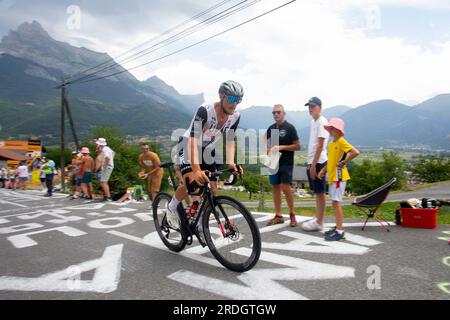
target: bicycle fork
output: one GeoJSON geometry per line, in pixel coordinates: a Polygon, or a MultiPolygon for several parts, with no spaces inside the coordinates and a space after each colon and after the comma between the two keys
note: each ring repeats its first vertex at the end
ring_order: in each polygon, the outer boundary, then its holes
{"type": "Polygon", "coordinates": [[[219,209],[221,213],[224,218],[224,225],[221,221],[220,216],[216,209],[216,205],[214,201],[214,198],[212,194],[208,194],[208,198],[210,205],[211,203],[213,213],[217,223],[220,231],[223,237],[226,238],[235,234],[235,227],[228,217],[220,204],[217,206],[219,209]],[[226,230],[227,228],[229,231],[228,233],[226,230]]]}

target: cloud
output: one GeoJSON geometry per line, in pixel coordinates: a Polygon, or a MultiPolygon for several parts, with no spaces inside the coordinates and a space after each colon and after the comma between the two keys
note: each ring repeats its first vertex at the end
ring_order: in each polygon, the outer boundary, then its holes
{"type": "MultiPolygon", "coordinates": [[[[332,1],[302,0],[218,38],[169,58],[131,72],[140,79],[144,80],[156,74],[183,93],[205,93],[208,100],[216,99],[218,85],[224,80],[235,79],[245,86],[246,95],[243,106],[283,103],[288,109],[299,109],[309,97],[317,95],[322,98],[326,106],[341,104],[356,106],[378,99],[391,98],[401,101],[421,101],[439,93],[447,92],[450,84],[450,43],[443,38],[423,46],[410,42],[408,38],[384,35],[381,24],[381,31],[374,34],[367,30],[366,15],[368,9],[378,8],[381,14],[390,7],[411,8],[432,11],[450,10],[449,1],[433,0],[429,1],[409,0],[360,0],[332,1]],[[349,24],[348,19],[353,19],[360,24],[349,24]]],[[[38,4],[9,0],[0,0],[8,8],[0,13],[0,33],[25,21],[38,20],[57,39],[115,56],[141,43],[157,34],[203,10],[208,6],[203,1],[189,0],[154,1],[136,0],[112,3],[105,0],[89,1],[59,1],[41,0],[38,4]],[[66,25],[68,16],[66,9],[71,4],[79,5],[82,11],[81,29],[69,30],[66,25]]],[[[139,61],[145,62],[216,33],[285,2],[281,0],[263,0],[250,9],[190,37],[189,40],[157,52],[139,61]]],[[[136,62],[125,66],[130,67],[140,64],[136,62]]]]}
{"type": "MultiPolygon", "coordinates": [[[[218,76],[234,78],[243,82],[247,91],[246,101],[248,105],[269,105],[279,102],[283,103],[290,109],[299,109],[310,96],[316,95],[321,97],[327,106],[342,104],[356,106],[375,100],[389,98],[400,100],[424,100],[437,93],[447,92],[450,82],[450,65],[444,61],[450,61],[450,42],[435,43],[433,48],[425,48],[407,43],[407,39],[391,37],[371,36],[362,28],[347,29],[344,17],[344,7],[330,6],[326,2],[297,1],[294,5],[279,12],[268,18],[245,27],[234,33],[221,38],[222,46],[245,56],[246,63],[240,67],[230,69],[218,62],[217,67],[206,67],[197,59],[186,58],[167,67],[159,68],[154,72],[183,92],[195,92],[194,85],[215,94],[218,76]],[[195,71],[195,78],[190,82],[184,75],[188,75],[195,71]]],[[[428,8],[436,8],[442,3],[436,0],[428,8]]],[[[406,5],[405,1],[395,1],[396,5],[406,5]]]]}

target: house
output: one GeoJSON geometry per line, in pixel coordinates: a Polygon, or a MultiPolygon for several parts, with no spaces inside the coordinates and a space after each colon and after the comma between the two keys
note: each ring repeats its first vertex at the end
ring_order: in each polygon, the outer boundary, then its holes
{"type": "Polygon", "coordinates": [[[16,152],[8,150],[3,149],[0,149],[0,167],[5,167],[9,164],[17,164],[21,161],[26,161],[30,160],[30,158],[26,156],[16,152]]]}
{"type": "Polygon", "coordinates": [[[292,183],[295,188],[305,189],[308,185],[307,168],[306,166],[294,166],[293,171],[293,179],[292,183]]]}

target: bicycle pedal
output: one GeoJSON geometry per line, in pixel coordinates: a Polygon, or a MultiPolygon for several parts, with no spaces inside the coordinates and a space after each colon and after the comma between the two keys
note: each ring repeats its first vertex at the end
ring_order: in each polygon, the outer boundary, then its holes
{"type": "Polygon", "coordinates": [[[187,245],[190,245],[188,246],[192,245],[193,241],[193,237],[190,235],[189,237],[188,235],[187,242],[186,241],[187,245]]]}

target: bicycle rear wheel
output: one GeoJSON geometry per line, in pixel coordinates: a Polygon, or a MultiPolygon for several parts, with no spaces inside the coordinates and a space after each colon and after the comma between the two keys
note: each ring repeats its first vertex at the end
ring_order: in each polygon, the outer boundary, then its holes
{"type": "Polygon", "coordinates": [[[169,203],[172,198],[169,194],[165,193],[159,193],[153,202],[153,213],[154,223],[159,236],[164,244],[172,251],[177,252],[181,251],[185,248],[187,241],[186,237],[181,231],[170,228],[166,220],[166,216],[168,208],[169,203]]]}
{"type": "Polygon", "coordinates": [[[224,196],[215,197],[215,208],[221,222],[219,226],[211,206],[208,206],[203,217],[203,231],[205,236],[205,240],[211,252],[218,261],[224,266],[232,271],[243,272],[250,270],[255,266],[259,259],[261,251],[261,239],[259,230],[256,222],[248,210],[240,203],[232,198],[224,196]]]}

